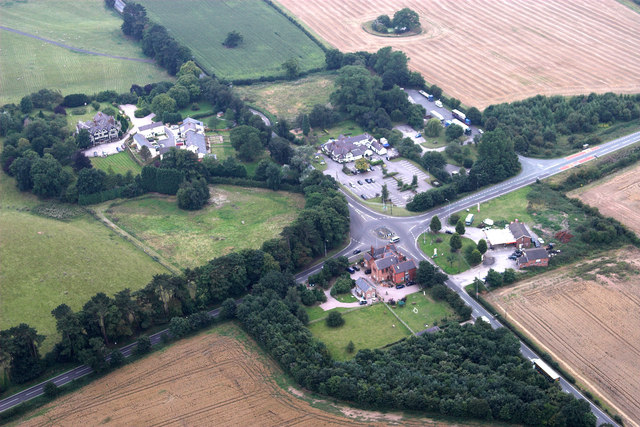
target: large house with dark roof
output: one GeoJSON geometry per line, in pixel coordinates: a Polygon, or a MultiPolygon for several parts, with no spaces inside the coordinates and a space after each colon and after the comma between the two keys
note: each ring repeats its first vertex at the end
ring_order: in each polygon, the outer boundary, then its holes
{"type": "Polygon", "coordinates": [[[145,146],[149,148],[154,156],[158,154],[161,156],[168,152],[172,147],[189,150],[198,156],[198,158],[203,158],[207,153],[206,139],[203,122],[191,118],[187,118],[179,125],[167,126],[161,123],[153,123],[149,125],[141,126],[138,134],[134,135],[134,142],[138,150],[145,146]],[[157,140],[151,141],[147,138],[157,138],[157,140]]]}
{"type": "Polygon", "coordinates": [[[517,259],[518,268],[537,267],[548,267],[549,257],[547,250],[543,248],[534,248],[525,250],[522,256],[517,259]]]}
{"type": "Polygon", "coordinates": [[[417,268],[414,260],[409,259],[400,252],[394,244],[389,244],[383,247],[376,248],[371,247],[370,251],[364,252],[364,261],[367,268],[371,270],[371,278],[377,282],[389,281],[395,284],[399,284],[407,281],[414,280],[417,268]]]}
{"type": "Polygon", "coordinates": [[[515,221],[510,223],[508,227],[515,240],[516,246],[526,248],[531,246],[532,240],[531,236],[524,223],[520,222],[516,219],[515,221]]]}
{"type": "Polygon", "coordinates": [[[76,127],[78,132],[83,129],[86,129],[89,133],[93,145],[95,145],[107,142],[118,140],[120,129],[121,131],[121,123],[111,116],[107,115],[102,112],[98,112],[93,119],[85,122],[79,121],[76,127]]]}
{"type": "Polygon", "coordinates": [[[321,146],[322,151],[329,156],[335,161],[339,163],[343,163],[352,162],[365,156],[369,156],[373,154],[371,147],[374,142],[379,145],[377,140],[372,136],[366,133],[360,135],[349,137],[342,135],[341,134],[337,140],[330,140],[321,146]]]}

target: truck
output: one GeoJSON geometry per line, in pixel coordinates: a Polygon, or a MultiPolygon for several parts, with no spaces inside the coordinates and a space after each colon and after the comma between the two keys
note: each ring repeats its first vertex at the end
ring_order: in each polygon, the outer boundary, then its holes
{"type": "Polygon", "coordinates": [[[438,120],[443,121],[444,119],[444,117],[438,112],[434,110],[432,110],[428,112],[433,118],[437,118],[438,120]]]}
{"type": "Polygon", "coordinates": [[[463,122],[467,125],[471,125],[471,120],[467,118],[465,114],[456,109],[455,109],[453,110],[452,111],[452,115],[456,118],[463,122]]]}
{"type": "Polygon", "coordinates": [[[434,100],[434,96],[431,94],[429,94],[422,90],[420,90],[419,93],[426,98],[427,98],[428,101],[433,102],[434,100]]]}
{"type": "Polygon", "coordinates": [[[531,360],[536,371],[542,374],[550,380],[553,381],[559,381],[560,375],[554,370],[546,363],[542,359],[535,358],[531,360]]]}
{"type": "Polygon", "coordinates": [[[463,129],[464,133],[464,134],[469,135],[471,134],[471,128],[457,119],[453,119],[452,121],[451,119],[451,124],[454,124],[459,126],[463,129]]]}
{"type": "Polygon", "coordinates": [[[474,220],[474,214],[471,214],[471,213],[467,215],[465,221],[465,225],[469,226],[472,225],[472,224],[474,220]]]}

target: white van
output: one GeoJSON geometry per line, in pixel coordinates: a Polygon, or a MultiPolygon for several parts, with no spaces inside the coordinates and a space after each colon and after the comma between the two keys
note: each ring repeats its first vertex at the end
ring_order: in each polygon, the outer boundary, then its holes
{"type": "Polygon", "coordinates": [[[390,243],[396,243],[400,241],[400,238],[398,236],[394,236],[390,239],[390,243]]]}

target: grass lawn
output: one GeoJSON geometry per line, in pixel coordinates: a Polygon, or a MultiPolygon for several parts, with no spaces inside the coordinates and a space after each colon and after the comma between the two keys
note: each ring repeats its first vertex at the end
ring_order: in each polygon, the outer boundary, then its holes
{"type": "Polygon", "coordinates": [[[410,335],[409,331],[403,326],[383,304],[376,304],[344,314],[345,323],[342,327],[334,328],[328,327],[325,321],[320,321],[310,324],[309,328],[314,336],[326,344],[331,355],[337,360],[346,360],[352,358],[359,349],[368,349],[379,348],[399,340],[410,335]],[[353,354],[347,353],[346,348],[350,340],[354,342],[355,350],[353,354]]]}
{"type": "Polygon", "coordinates": [[[404,321],[415,331],[417,332],[433,326],[439,323],[448,317],[456,317],[449,305],[444,302],[436,302],[428,295],[423,295],[422,290],[407,296],[406,306],[402,307],[396,306],[392,308],[397,315],[404,321]]]}
{"type": "Polygon", "coordinates": [[[347,136],[359,135],[365,132],[364,130],[352,120],[347,120],[342,122],[341,122],[330,128],[326,129],[326,133],[322,130],[313,130],[312,134],[317,136],[321,142],[326,142],[329,138],[337,139],[341,134],[347,136]]]}
{"type": "Polygon", "coordinates": [[[213,202],[203,209],[195,212],[179,210],[174,197],[151,195],[115,203],[106,212],[107,216],[125,230],[150,246],[176,265],[183,268],[199,266],[211,259],[238,250],[248,248],[259,248],[263,242],[274,237],[297,216],[304,203],[302,195],[260,189],[229,186],[217,186],[212,188],[211,194],[213,202]]]}
{"type": "Polygon", "coordinates": [[[431,149],[445,147],[449,144],[444,134],[444,129],[438,137],[428,137],[423,134],[425,141],[421,145],[426,148],[431,149]]]}
{"type": "Polygon", "coordinates": [[[329,95],[334,90],[335,74],[320,73],[294,81],[265,83],[246,86],[235,86],[235,91],[247,102],[270,112],[278,117],[283,117],[288,120],[292,120],[302,113],[309,113],[316,104],[324,105],[329,103],[329,95]]]}
{"type": "MultiPolygon", "coordinates": [[[[132,83],[143,84],[172,79],[169,75],[159,67],[150,63],[137,62],[79,53],[22,35],[0,29],[0,71],[0,104],[19,101],[22,96],[43,88],[58,89],[65,93],[86,93],[90,94],[109,89],[121,92],[128,91],[132,83]]],[[[106,9],[102,0],[88,0],[80,2],[72,0],[47,1],[43,0],[5,1],[0,4],[0,24],[12,28],[75,47],[97,52],[132,58],[145,58],[139,45],[128,41],[121,32],[122,19],[116,12],[106,9]]]]}
{"type": "Polygon", "coordinates": [[[472,267],[467,262],[464,256],[466,246],[477,246],[471,239],[462,237],[462,248],[456,253],[452,253],[450,247],[449,242],[452,235],[441,233],[437,234],[429,233],[424,233],[417,239],[421,250],[428,256],[433,257],[434,249],[437,249],[437,257],[433,258],[435,263],[442,268],[445,273],[450,274],[457,274],[467,270],[472,267]],[[450,254],[454,256],[449,261],[448,257],[450,254]],[[435,242],[438,238],[442,240],[441,242],[435,242]]]}
{"type": "MultiPolygon", "coordinates": [[[[480,213],[474,208],[469,211],[474,214],[474,225],[478,226],[486,218],[492,219],[495,223],[501,221],[505,223],[509,223],[515,219],[529,224],[533,224],[537,222],[531,214],[527,210],[528,203],[527,196],[531,189],[530,187],[525,187],[491,200],[480,204],[480,213]]],[[[465,211],[461,211],[457,213],[463,220],[469,214],[465,211]]]]}
{"type": "Polygon", "coordinates": [[[0,330],[25,322],[36,328],[39,333],[49,336],[44,342],[41,353],[49,351],[58,339],[51,311],[64,302],[75,310],[80,309],[89,298],[100,291],[110,295],[127,287],[133,290],[146,286],[154,274],[168,272],[152,259],[81,210],[76,217],[63,221],[32,214],[29,209],[42,203],[33,195],[21,193],[15,188],[15,181],[0,172],[0,277],[0,330]]]}
{"type": "Polygon", "coordinates": [[[350,311],[355,309],[340,307],[329,310],[324,310],[316,305],[317,306],[306,307],[305,305],[305,310],[309,316],[309,321],[311,322],[316,321],[320,319],[324,319],[332,311],[337,311],[342,313],[350,311]]]}
{"type": "Polygon", "coordinates": [[[191,50],[197,62],[209,72],[222,79],[248,79],[263,76],[284,75],[282,64],[290,58],[298,59],[302,71],[325,66],[323,51],[299,29],[263,1],[255,0],[248,1],[228,0],[223,2],[215,0],[203,0],[191,1],[185,4],[171,0],[143,0],[139,2],[145,6],[149,17],[153,20],[165,26],[172,35],[191,50]],[[241,45],[232,49],[225,48],[222,43],[229,32],[236,30],[245,38],[241,45]]]}
{"type": "MultiPolygon", "coordinates": [[[[177,111],[184,117],[191,117],[194,115],[200,115],[205,114],[212,115],[218,112],[213,110],[214,108],[209,101],[203,100],[196,101],[200,109],[196,110],[192,110],[192,103],[183,108],[177,111]]],[[[206,125],[208,120],[206,117],[197,120],[203,121],[206,125]]]]}
{"type": "Polygon", "coordinates": [[[92,165],[97,169],[102,170],[108,173],[111,171],[124,175],[130,170],[135,176],[140,173],[142,168],[131,157],[127,151],[104,157],[94,157],[90,158],[92,165]]]}
{"type": "Polygon", "coordinates": [[[345,293],[347,294],[338,294],[334,296],[335,299],[343,303],[351,303],[359,301],[359,299],[354,296],[354,295],[350,293],[345,293]]]}

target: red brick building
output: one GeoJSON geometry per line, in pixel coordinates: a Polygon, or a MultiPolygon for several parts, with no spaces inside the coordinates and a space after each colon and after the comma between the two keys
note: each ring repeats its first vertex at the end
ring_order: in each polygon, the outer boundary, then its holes
{"type": "Polygon", "coordinates": [[[525,250],[523,254],[517,261],[518,268],[537,267],[548,267],[549,257],[548,252],[542,248],[535,248],[531,249],[525,250]]]}
{"type": "Polygon", "coordinates": [[[520,222],[517,219],[509,224],[509,229],[515,240],[516,247],[522,247],[527,248],[531,246],[532,240],[531,236],[526,227],[524,223],[520,222]]]}
{"type": "Polygon", "coordinates": [[[414,280],[416,271],[416,265],[414,261],[401,254],[393,243],[380,248],[372,248],[364,254],[364,259],[366,268],[371,269],[371,278],[377,282],[389,281],[396,284],[402,283],[409,280],[414,280]]]}

